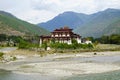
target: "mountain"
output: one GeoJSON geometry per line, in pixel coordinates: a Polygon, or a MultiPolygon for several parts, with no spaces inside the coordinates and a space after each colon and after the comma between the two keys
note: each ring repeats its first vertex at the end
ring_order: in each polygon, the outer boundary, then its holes
{"type": "Polygon", "coordinates": [[[44,28],[49,30],[50,31],[55,30],[53,29],[59,28],[64,26],[68,26],[73,29],[74,29],[74,32],[81,35],[81,36],[86,37],[90,36],[95,37],[99,37],[103,35],[117,34],[120,34],[120,10],[118,9],[107,9],[103,11],[102,11],[92,14],[88,15],[80,13],[70,12],[65,12],[61,14],[60,14],[51,20],[48,21],[44,23],[39,23],[38,25],[44,28]]]}
{"type": "Polygon", "coordinates": [[[15,16],[9,13],[4,11],[0,11],[0,15],[3,15],[11,17],[15,17],[15,16]]]}
{"type": "Polygon", "coordinates": [[[105,27],[107,28],[103,30],[104,34],[108,35],[115,34],[120,34],[120,19],[112,23],[107,27],[105,27]]]}
{"type": "Polygon", "coordinates": [[[18,36],[27,35],[37,35],[35,34],[40,35],[46,34],[50,33],[46,30],[33,24],[26,22],[17,18],[11,14],[3,11],[0,11],[0,34],[15,35],[20,35],[18,36]]]}
{"type": "Polygon", "coordinates": [[[115,34],[117,34],[115,33],[120,34],[120,27],[119,22],[120,24],[119,20],[120,22],[120,10],[116,9],[108,9],[94,14],[88,15],[90,16],[88,21],[82,25],[78,25],[80,26],[78,27],[73,31],[85,37],[90,36],[95,37],[99,37],[103,35],[115,34]]]}
{"type": "Polygon", "coordinates": [[[82,25],[85,21],[86,23],[86,20],[90,17],[88,15],[80,13],[77,13],[69,11],[67,12],[63,12],[65,13],[60,14],[51,20],[47,22],[43,23],[39,23],[38,26],[40,26],[50,31],[52,31],[57,28],[59,28],[65,26],[69,26],[69,27],[74,29],[75,28],[80,25],[82,25]]]}

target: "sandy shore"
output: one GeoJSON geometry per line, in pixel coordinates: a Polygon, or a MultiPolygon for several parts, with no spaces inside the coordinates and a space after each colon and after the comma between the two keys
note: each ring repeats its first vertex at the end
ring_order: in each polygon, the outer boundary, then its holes
{"type": "Polygon", "coordinates": [[[42,75],[46,75],[61,76],[68,76],[82,74],[98,73],[106,72],[110,71],[119,70],[120,68],[120,66],[115,65],[111,64],[105,64],[91,63],[87,63],[73,62],[69,61],[71,62],[53,62],[37,63],[27,64],[23,65],[16,69],[19,70],[17,71],[28,73],[40,73],[42,75]]]}
{"type": "Polygon", "coordinates": [[[18,58],[18,60],[1,64],[0,63],[0,68],[8,70],[10,70],[15,73],[22,74],[37,74],[47,76],[56,76],[60,77],[76,75],[83,74],[100,73],[107,72],[111,71],[118,70],[120,69],[120,65],[112,63],[113,62],[104,62],[104,60],[101,62],[100,63],[98,59],[98,62],[94,61],[95,58],[96,60],[98,56],[100,60],[110,56],[110,58],[114,60],[115,59],[111,57],[114,56],[119,56],[117,61],[116,59],[115,61],[119,62],[120,52],[118,51],[116,52],[97,52],[96,51],[97,55],[92,55],[95,53],[93,52],[82,53],[72,54],[58,54],[58,53],[45,56],[46,57],[40,57],[39,55],[35,54],[28,56],[17,54],[14,53],[15,56],[21,58],[18,58]],[[22,58],[20,57],[21,55],[22,57],[22,58]]]}

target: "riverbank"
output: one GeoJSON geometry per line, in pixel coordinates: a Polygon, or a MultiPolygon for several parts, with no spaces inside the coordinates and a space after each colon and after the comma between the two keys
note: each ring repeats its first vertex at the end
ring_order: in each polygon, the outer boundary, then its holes
{"type": "MultiPolygon", "coordinates": [[[[98,52],[83,52],[71,54],[69,53],[60,54],[62,53],[47,54],[46,52],[46,55],[41,57],[39,53],[40,52],[27,50],[14,49],[16,50],[12,49],[14,50],[7,52],[6,51],[4,56],[8,57],[9,56],[15,56],[17,59],[13,61],[3,62],[5,63],[0,63],[0,69],[2,69],[7,70],[12,72],[11,74],[23,75],[32,76],[39,76],[39,79],[41,76],[41,80],[48,79],[46,80],[58,80],[59,77],[59,80],[63,78],[79,75],[93,74],[102,73],[113,71],[120,70],[120,51],[116,51],[98,52]],[[49,78],[50,76],[50,79],[49,78]]],[[[32,78],[30,79],[32,80],[32,78]]]]}
{"type": "Polygon", "coordinates": [[[116,57],[117,54],[118,58],[120,57],[120,53],[119,51],[117,52],[97,52],[96,51],[97,55],[94,55],[94,53],[90,53],[86,52],[87,53],[70,54],[57,54],[57,53],[53,55],[49,55],[45,57],[43,57],[44,61],[46,58],[46,61],[41,62],[26,64],[23,65],[18,68],[19,71],[36,73],[36,72],[39,73],[46,75],[60,76],[64,77],[65,76],[69,76],[83,74],[100,73],[107,72],[111,71],[118,70],[120,69],[120,66],[115,64],[113,64],[117,61],[120,61],[120,59],[116,60],[116,61],[114,61],[116,57]],[[107,60],[105,59],[108,58],[107,60]],[[97,59],[98,57],[98,61],[97,59]],[[111,63],[110,61],[111,59],[111,63]]]}
{"type": "Polygon", "coordinates": [[[40,57],[41,56],[37,53],[33,52],[30,53],[26,51],[27,53],[23,52],[25,51],[19,51],[15,50],[5,54],[8,55],[13,55],[17,57],[17,60],[4,63],[0,63],[0,68],[3,69],[7,70],[12,71],[12,73],[20,74],[25,75],[34,75],[32,74],[37,75],[35,74],[42,76],[51,76],[52,78],[51,80],[56,77],[62,78],[64,77],[68,77],[77,75],[86,74],[101,73],[113,71],[118,70],[120,70],[120,63],[119,65],[120,59],[120,53],[119,51],[109,52],[111,51],[105,52],[88,52],[72,54],[60,54],[62,53],[47,54],[46,56],[40,57]],[[93,54],[96,53],[96,55],[93,54]],[[25,55],[26,54],[28,55],[25,55]]]}
{"type": "Polygon", "coordinates": [[[77,61],[75,62],[69,61],[67,62],[53,62],[37,63],[26,64],[19,66],[21,67],[18,67],[16,71],[18,72],[31,73],[40,73],[42,75],[46,75],[59,76],[63,77],[66,76],[70,76],[82,74],[86,74],[97,73],[109,72],[110,71],[119,70],[120,68],[119,66],[111,64],[104,64],[106,63],[102,64],[98,63],[93,63],[87,62],[83,63],[83,62],[81,63],[77,61]]]}

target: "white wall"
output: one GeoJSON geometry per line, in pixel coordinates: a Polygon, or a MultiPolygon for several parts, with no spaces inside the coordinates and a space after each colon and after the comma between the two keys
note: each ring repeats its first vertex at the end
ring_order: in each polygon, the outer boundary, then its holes
{"type": "Polygon", "coordinates": [[[40,37],[39,45],[41,48],[42,43],[42,39],[40,37]]]}
{"type": "Polygon", "coordinates": [[[77,42],[80,43],[81,43],[81,39],[79,38],[77,38],[77,42]]]}
{"type": "Polygon", "coordinates": [[[91,43],[90,44],[93,42],[89,41],[85,41],[86,45],[87,44],[91,43]]]}

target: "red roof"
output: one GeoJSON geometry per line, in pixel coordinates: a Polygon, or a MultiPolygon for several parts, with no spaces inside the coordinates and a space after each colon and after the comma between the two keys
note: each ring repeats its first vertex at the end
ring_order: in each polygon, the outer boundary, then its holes
{"type": "Polygon", "coordinates": [[[69,29],[69,27],[62,27],[64,28],[56,29],[52,32],[54,32],[65,31],[72,31],[74,29],[69,29]]]}

